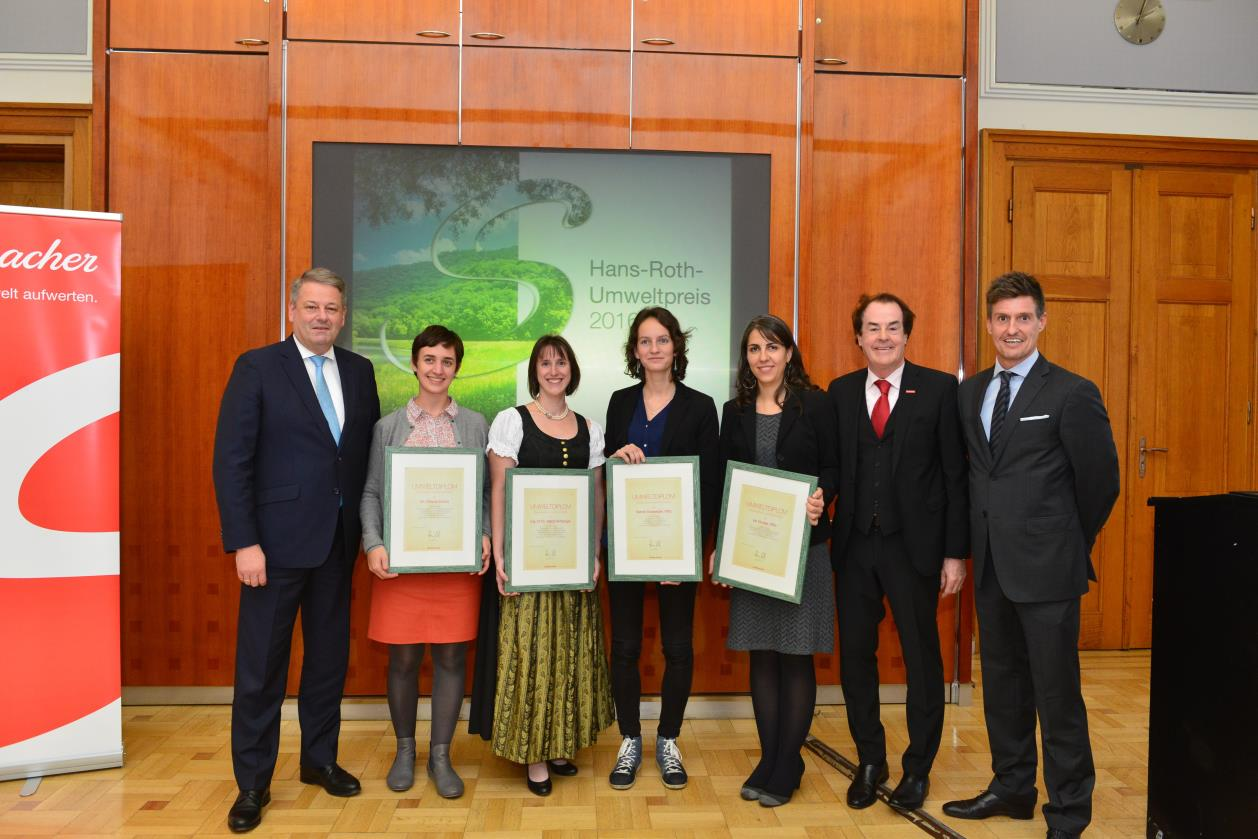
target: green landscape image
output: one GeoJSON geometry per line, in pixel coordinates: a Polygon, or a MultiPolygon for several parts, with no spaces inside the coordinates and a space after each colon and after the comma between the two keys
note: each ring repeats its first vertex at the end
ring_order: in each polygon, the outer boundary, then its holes
{"type": "Polygon", "coordinates": [[[354,273],[351,291],[352,349],[369,358],[375,367],[383,412],[395,410],[415,394],[418,386],[409,365],[412,338],[430,324],[443,324],[460,335],[465,345],[465,359],[450,392],[460,404],[484,414],[488,419],[516,402],[517,364],[528,359],[534,341],[543,334],[562,332],[573,311],[572,284],[556,266],[518,258],[518,211],[535,203],[562,205],[562,227],[583,224],[593,209],[581,188],[559,180],[520,181],[517,151],[395,147],[363,151],[355,159],[354,273]]]}

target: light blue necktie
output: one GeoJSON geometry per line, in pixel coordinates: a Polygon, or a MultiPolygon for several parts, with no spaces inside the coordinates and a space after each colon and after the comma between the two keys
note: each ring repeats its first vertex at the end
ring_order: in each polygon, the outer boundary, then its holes
{"type": "Polygon", "coordinates": [[[315,390],[318,401],[335,441],[339,445],[341,434],[341,427],[336,412],[332,397],[323,373],[323,365],[327,358],[317,355],[309,357],[315,365],[316,372],[315,381],[315,390]]]}

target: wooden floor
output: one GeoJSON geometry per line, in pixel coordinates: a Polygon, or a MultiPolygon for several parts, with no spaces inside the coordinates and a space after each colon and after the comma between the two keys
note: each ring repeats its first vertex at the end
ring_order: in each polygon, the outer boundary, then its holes
{"type": "MultiPolygon", "coordinates": [[[[554,793],[544,800],[526,792],[520,767],[496,759],[482,741],[460,732],[452,748],[455,765],[468,784],[465,796],[452,802],[439,798],[423,778],[421,757],[416,788],[402,795],[388,791],[383,780],[393,758],[393,736],[388,722],[344,722],[339,762],[362,779],[364,792],[354,799],[339,799],[297,781],[297,723],[285,722],[272,799],[256,836],[355,837],[388,833],[422,836],[574,837],[818,837],[916,839],[927,835],[880,803],[864,811],[850,811],[842,801],[849,780],[807,750],[803,786],[789,805],[771,810],[739,799],[738,790],[758,755],[752,720],[687,721],[680,743],[690,777],[688,789],[673,793],[661,787],[653,760],[653,735],[647,736],[647,757],[635,788],[617,793],[606,782],[619,741],[614,726],[578,758],[579,776],[554,779],[554,793]]],[[[0,783],[0,836],[193,836],[227,834],[225,816],[235,795],[228,744],[229,709],[221,706],[124,707],[125,768],[47,778],[34,796],[19,798],[22,781],[0,783]]],[[[1145,823],[1149,665],[1148,653],[1084,653],[1083,681],[1098,774],[1091,837],[1143,837],[1145,823]]],[[[942,747],[935,765],[927,811],[967,837],[1042,837],[1046,829],[1041,815],[1032,821],[957,822],[943,817],[939,806],[949,798],[970,796],[984,788],[991,774],[979,692],[972,707],[948,706],[942,747]]],[[[811,732],[845,756],[855,759],[842,706],[822,709],[811,732]]],[[[884,709],[889,752],[900,753],[906,740],[902,705],[884,709]]],[[[898,762],[893,758],[892,784],[898,779],[898,762]]]]}

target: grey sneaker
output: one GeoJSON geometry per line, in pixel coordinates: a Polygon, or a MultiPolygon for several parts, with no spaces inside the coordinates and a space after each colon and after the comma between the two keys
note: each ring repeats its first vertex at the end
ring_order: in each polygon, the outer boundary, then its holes
{"type": "Polygon", "coordinates": [[[635,784],[636,776],[642,757],[642,741],[640,736],[636,737],[624,737],[618,752],[615,765],[609,777],[610,786],[614,789],[623,790],[631,788],[635,784]]]}
{"type": "Polygon", "coordinates": [[[386,782],[389,789],[398,792],[409,790],[413,786],[416,755],[415,738],[397,738],[397,750],[394,763],[387,776],[386,782]]]}
{"type": "Polygon", "coordinates": [[[656,760],[659,767],[663,784],[666,788],[676,790],[685,788],[688,781],[688,776],[684,768],[681,754],[674,738],[657,738],[656,745],[656,760]]]}

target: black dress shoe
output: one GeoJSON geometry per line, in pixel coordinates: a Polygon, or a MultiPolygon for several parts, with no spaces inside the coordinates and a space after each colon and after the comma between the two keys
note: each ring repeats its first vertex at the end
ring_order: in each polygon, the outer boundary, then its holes
{"type": "Polygon", "coordinates": [[[860,764],[857,768],[854,778],[848,790],[846,798],[847,804],[851,809],[863,809],[872,805],[877,799],[877,789],[879,784],[887,780],[889,776],[889,770],[885,761],[880,764],[860,764]]]}
{"type": "Polygon", "coordinates": [[[302,783],[321,786],[328,794],[339,797],[352,797],[358,795],[361,791],[361,786],[357,779],[334,762],[324,767],[311,767],[303,765],[300,770],[300,779],[302,783]]]}
{"type": "Polygon", "coordinates": [[[1071,833],[1061,829],[1053,828],[1049,828],[1046,835],[1046,839],[1080,839],[1081,834],[1077,833],[1071,833]]]}
{"type": "Polygon", "coordinates": [[[896,787],[889,798],[888,803],[893,809],[909,811],[919,809],[923,804],[927,796],[930,784],[928,776],[906,773],[896,787]]]}
{"type": "Polygon", "coordinates": [[[550,773],[561,776],[568,777],[574,776],[578,774],[578,767],[571,761],[566,760],[561,762],[546,760],[550,773]]]}
{"type": "Polygon", "coordinates": [[[983,819],[993,816],[1006,816],[1013,819],[1028,820],[1034,817],[1035,795],[1025,799],[1016,800],[1001,798],[988,790],[971,799],[946,802],[942,809],[945,814],[956,818],[969,819],[983,819]]]}
{"type": "Polygon", "coordinates": [[[528,775],[528,771],[526,766],[526,783],[529,791],[535,795],[544,797],[550,795],[552,791],[552,782],[549,776],[545,779],[541,781],[534,781],[528,775]]]}
{"type": "Polygon", "coordinates": [[[229,812],[227,821],[229,829],[233,832],[238,833],[248,832],[260,825],[262,818],[262,808],[270,802],[269,788],[260,790],[242,790],[239,794],[229,812]]]}

